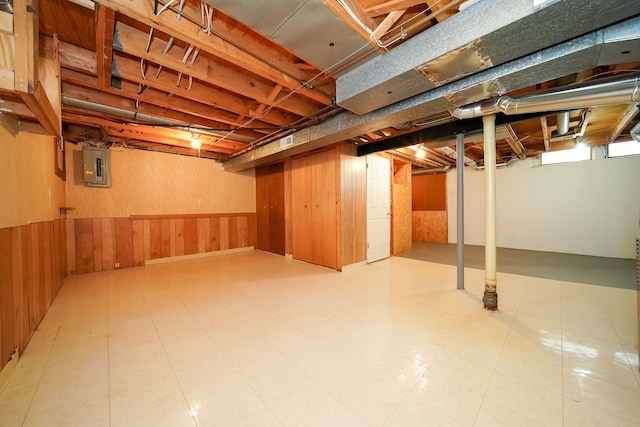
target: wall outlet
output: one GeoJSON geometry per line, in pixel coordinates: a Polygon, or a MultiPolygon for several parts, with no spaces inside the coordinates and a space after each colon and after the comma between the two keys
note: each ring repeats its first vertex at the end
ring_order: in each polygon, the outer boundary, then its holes
{"type": "Polygon", "coordinates": [[[120,268],[120,263],[117,263],[116,261],[115,266],[116,269],[120,268]]]}

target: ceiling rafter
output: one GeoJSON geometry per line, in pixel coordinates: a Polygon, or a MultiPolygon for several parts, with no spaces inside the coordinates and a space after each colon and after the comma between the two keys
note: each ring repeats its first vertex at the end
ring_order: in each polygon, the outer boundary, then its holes
{"type": "Polygon", "coordinates": [[[173,34],[177,38],[214,56],[221,58],[249,71],[282,85],[308,98],[325,105],[331,105],[333,101],[332,96],[315,90],[307,86],[305,82],[301,82],[271,65],[240,49],[235,46],[231,45],[215,34],[208,35],[201,30],[201,26],[195,24],[186,19],[177,21],[175,15],[166,13],[155,16],[153,12],[153,0],[142,0],[133,2],[122,0],[100,0],[96,3],[102,4],[139,21],[149,26],[168,34],[173,34]]]}

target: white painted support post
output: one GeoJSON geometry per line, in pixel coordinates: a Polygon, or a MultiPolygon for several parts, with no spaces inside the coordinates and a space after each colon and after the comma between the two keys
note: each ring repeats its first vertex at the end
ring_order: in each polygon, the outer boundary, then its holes
{"type": "Polygon", "coordinates": [[[485,290],[483,298],[484,308],[491,310],[497,310],[498,303],[496,265],[496,161],[495,120],[495,114],[483,116],[484,152],[485,190],[485,290]]]}

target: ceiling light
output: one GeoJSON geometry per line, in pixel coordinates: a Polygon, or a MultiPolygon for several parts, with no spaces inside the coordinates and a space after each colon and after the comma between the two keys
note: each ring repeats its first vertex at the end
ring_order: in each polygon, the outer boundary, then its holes
{"type": "Polygon", "coordinates": [[[420,159],[424,159],[426,157],[427,153],[426,149],[422,146],[417,150],[416,155],[416,157],[420,159]]]}
{"type": "Polygon", "coordinates": [[[192,148],[199,149],[201,144],[199,139],[200,135],[198,134],[192,134],[192,138],[191,143],[192,148]]]}

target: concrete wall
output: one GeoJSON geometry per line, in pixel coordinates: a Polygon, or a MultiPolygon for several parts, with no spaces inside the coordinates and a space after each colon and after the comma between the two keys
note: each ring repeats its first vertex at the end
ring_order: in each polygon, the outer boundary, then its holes
{"type": "MultiPolygon", "coordinates": [[[[520,161],[507,168],[497,170],[497,246],[502,247],[623,258],[635,258],[634,237],[640,233],[640,156],[623,158],[605,159],[602,147],[593,149],[593,160],[582,162],[533,167],[530,160],[520,161]]],[[[465,168],[465,244],[484,245],[484,172],[465,168]]],[[[456,177],[454,171],[449,173],[447,183],[449,242],[456,243],[456,177]]]]}

